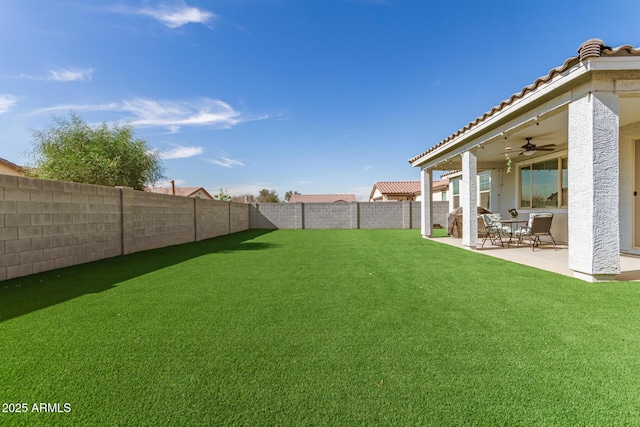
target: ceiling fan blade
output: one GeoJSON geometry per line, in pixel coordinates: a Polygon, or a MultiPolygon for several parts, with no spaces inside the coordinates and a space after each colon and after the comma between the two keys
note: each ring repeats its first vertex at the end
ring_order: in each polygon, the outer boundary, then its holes
{"type": "Polygon", "coordinates": [[[553,144],[548,144],[544,145],[538,145],[537,144],[536,149],[545,148],[555,147],[557,145],[553,144]]]}
{"type": "Polygon", "coordinates": [[[554,151],[554,148],[537,147],[534,151],[554,151]]]}

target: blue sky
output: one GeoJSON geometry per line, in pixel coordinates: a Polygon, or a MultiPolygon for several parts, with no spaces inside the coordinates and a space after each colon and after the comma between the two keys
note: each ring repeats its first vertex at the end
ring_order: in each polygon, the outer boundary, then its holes
{"type": "Polygon", "coordinates": [[[282,197],[288,189],[304,194],[353,193],[365,201],[375,181],[420,179],[418,170],[410,167],[407,160],[435,144],[574,55],[581,42],[596,36],[612,47],[624,44],[640,45],[637,18],[640,14],[639,1],[543,1],[273,0],[168,1],[0,0],[0,156],[21,165],[29,162],[24,154],[31,149],[31,131],[52,124],[52,115],[65,116],[72,109],[90,123],[129,121],[150,146],[161,151],[168,181],[173,179],[181,186],[203,186],[213,193],[224,187],[233,195],[257,194],[260,188],[275,189],[282,197]]]}

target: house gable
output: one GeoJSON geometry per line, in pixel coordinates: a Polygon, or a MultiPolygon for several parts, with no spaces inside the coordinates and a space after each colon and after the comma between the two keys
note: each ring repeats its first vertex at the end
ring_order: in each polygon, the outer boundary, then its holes
{"type": "Polygon", "coordinates": [[[26,176],[25,172],[23,167],[17,165],[3,158],[0,158],[0,174],[4,175],[21,176],[26,176]]]}

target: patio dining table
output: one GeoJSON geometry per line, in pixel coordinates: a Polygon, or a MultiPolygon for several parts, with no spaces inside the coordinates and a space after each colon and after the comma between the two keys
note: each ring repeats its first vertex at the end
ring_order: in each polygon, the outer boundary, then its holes
{"type": "Polygon", "coordinates": [[[507,234],[509,235],[509,240],[507,240],[507,247],[509,247],[510,243],[513,243],[513,238],[515,230],[515,227],[519,224],[524,224],[528,223],[528,220],[522,219],[502,219],[504,220],[499,220],[500,224],[503,225],[508,225],[510,230],[507,234]]]}

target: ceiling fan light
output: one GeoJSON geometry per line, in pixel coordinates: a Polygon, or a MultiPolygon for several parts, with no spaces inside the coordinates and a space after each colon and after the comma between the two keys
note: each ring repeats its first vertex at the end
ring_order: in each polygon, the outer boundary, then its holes
{"type": "Polygon", "coordinates": [[[522,154],[526,156],[530,156],[534,154],[534,151],[524,151],[522,154]]]}

